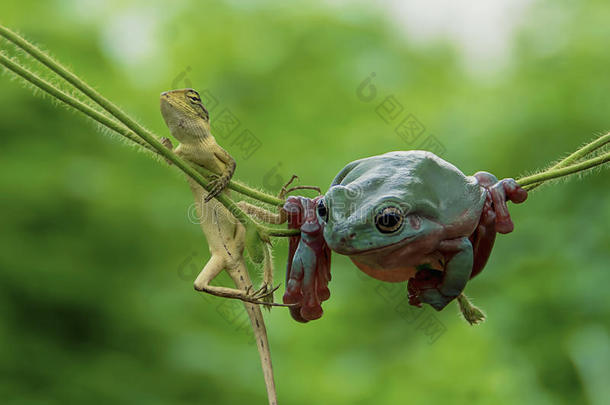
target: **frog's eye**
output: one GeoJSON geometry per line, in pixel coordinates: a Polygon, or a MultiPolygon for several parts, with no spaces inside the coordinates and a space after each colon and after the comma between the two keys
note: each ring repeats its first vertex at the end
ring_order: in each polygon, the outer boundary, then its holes
{"type": "Polygon", "coordinates": [[[325,203],[324,199],[320,199],[317,205],[317,212],[320,218],[324,220],[326,223],[328,220],[328,210],[325,204],[325,203]]]}
{"type": "Polygon", "coordinates": [[[377,214],[375,218],[375,224],[378,230],[383,233],[391,233],[395,232],[400,229],[403,222],[404,217],[400,209],[396,207],[386,207],[377,214]]]}

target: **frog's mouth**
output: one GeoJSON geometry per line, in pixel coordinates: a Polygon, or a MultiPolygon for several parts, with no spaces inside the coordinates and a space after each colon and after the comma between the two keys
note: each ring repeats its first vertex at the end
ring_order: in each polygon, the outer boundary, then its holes
{"type": "Polygon", "coordinates": [[[351,256],[361,256],[374,254],[379,253],[386,251],[390,251],[397,247],[409,242],[410,241],[415,239],[417,235],[413,235],[404,238],[393,243],[384,246],[367,249],[358,249],[354,247],[341,244],[333,246],[330,246],[333,251],[340,254],[351,256]]]}

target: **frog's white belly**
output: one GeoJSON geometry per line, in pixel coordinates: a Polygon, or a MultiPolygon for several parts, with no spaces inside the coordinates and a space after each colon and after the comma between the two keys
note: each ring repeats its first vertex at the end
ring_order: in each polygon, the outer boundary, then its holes
{"type": "Polygon", "coordinates": [[[444,257],[440,252],[436,251],[416,257],[404,257],[399,250],[393,252],[369,254],[350,256],[350,258],[357,267],[365,273],[376,279],[388,282],[404,282],[415,276],[416,270],[422,266],[432,269],[443,271],[445,266],[445,261],[444,257]]]}

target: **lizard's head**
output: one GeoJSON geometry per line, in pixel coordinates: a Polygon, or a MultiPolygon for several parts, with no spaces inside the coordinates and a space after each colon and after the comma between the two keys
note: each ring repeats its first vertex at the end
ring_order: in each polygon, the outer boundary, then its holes
{"type": "Polygon", "coordinates": [[[194,89],[180,89],[165,92],[161,94],[160,101],[161,112],[166,124],[174,136],[181,142],[188,142],[190,139],[178,139],[181,137],[191,137],[201,132],[188,130],[194,127],[200,130],[203,129],[205,133],[209,133],[209,113],[202,103],[200,96],[194,89]]]}

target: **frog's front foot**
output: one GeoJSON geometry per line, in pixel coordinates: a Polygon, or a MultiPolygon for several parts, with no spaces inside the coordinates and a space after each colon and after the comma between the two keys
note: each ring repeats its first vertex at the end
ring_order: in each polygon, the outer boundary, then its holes
{"type": "Polygon", "coordinates": [[[418,271],[414,277],[410,279],[408,283],[409,303],[415,306],[421,307],[423,302],[424,303],[428,304],[438,311],[442,310],[451,301],[456,297],[447,296],[440,292],[439,288],[442,282],[442,272],[434,270],[423,269],[418,271]]]}
{"type": "Polygon", "coordinates": [[[474,176],[482,187],[487,189],[491,197],[493,204],[493,208],[495,215],[495,230],[500,233],[505,234],[513,231],[514,225],[511,219],[506,202],[509,200],[516,204],[524,202],[527,198],[527,191],[520,186],[514,179],[508,178],[498,181],[496,177],[486,172],[477,172],[474,176]]]}

